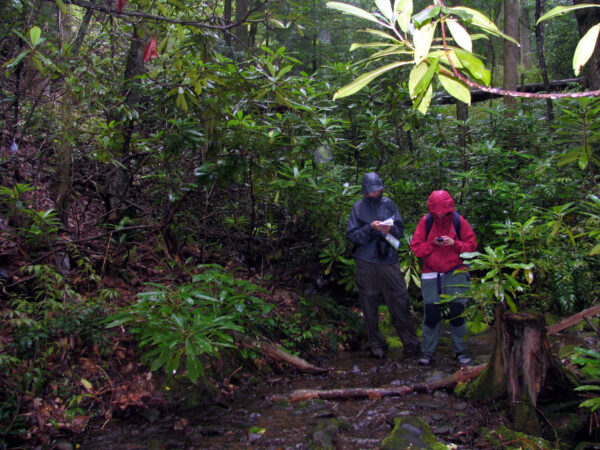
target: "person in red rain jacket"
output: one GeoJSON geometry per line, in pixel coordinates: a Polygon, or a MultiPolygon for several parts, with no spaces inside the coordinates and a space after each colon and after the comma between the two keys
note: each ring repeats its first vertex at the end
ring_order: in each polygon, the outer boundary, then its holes
{"type": "MultiPolygon", "coordinates": [[[[429,213],[421,218],[414,233],[410,246],[415,255],[422,259],[422,290],[424,306],[424,316],[422,348],[422,356],[418,363],[427,366],[431,364],[438,344],[441,321],[441,309],[440,300],[442,294],[454,295],[463,293],[468,290],[469,282],[467,267],[460,257],[460,253],[477,251],[476,236],[468,222],[461,216],[457,215],[459,231],[455,225],[454,200],[446,190],[438,190],[431,193],[427,202],[429,213]],[[429,215],[430,229],[426,230],[429,215]]],[[[473,361],[466,355],[467,347],[465,342],[466,328],[465,320],[462,316],[466,303],[466,298],[456,298],[450,303],[449,316],[453,352],[461,365],[468,365],[473,361]]]]}

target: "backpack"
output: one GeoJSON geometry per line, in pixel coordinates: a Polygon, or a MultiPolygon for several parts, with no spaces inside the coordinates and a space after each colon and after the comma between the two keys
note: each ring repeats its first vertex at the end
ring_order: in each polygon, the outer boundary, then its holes
{"type": "MultiPolygon", "coordinates": [[[[460,216],[458,212],[454,211],[454,215],[453,220],[454,226],[457,236],[458,240],[460,240],[460,227],[461,229],[460,220],[460,216]]],[[[426,239],[425,237],[426,240],[428,236],[433,224],[433,217],[431,213],[427,213],[426,220],[426,239]]]]}

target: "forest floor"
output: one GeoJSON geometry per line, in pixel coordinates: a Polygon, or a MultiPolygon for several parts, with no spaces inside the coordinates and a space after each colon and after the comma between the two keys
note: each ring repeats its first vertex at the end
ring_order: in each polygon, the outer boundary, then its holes
{"type": "MultiPolygon", "coordinates": [[[[337,352],[322,360],[320,364],[332,370],[326,375],[301,374],[293,370],[285,370],[263,377],[246,380],[230,395],[211,405],[162,413],[152,408],[140,411],[138,415],[113,421],[102,429],[92,426],[90,432],[73,443],[94,450],[153,448],[217,449],[236,448],[307,449],[311,448],[378,449],[391,433],[398,419],[419,417],[428,425],[438,442],[455,449],[494,448],[574,448],[578,442],[586,440],[586,435],[563,437],[549,446],[556,436],[550,426],[546,431],[550,441],[537,440],[529,436],[511,433],[506,404],[500,401],[474,402],[455,396],[451,389],[380,398],[353,398],[338,400],[312,400],[293,402],[284,400],[294,391],[363,388],[391,388],[443,379],[461,368],[451,356],[449,333],[445,330],[433,367],[420,367],[414,357],[404,358],[400,348],[391,349],[384,360],[373,359],[366,350],[337,352]]],[[[487,362],[493,345],[493,334],[489,331],[469,338],[470,351],[477,363],[487,362]]],[[[581,343],[580,338],[572,336],[553,339],[553,346],[559,347],[581,343]]],[[[407,426],[408,430],[419,435],[423,432],[407,426]]],[[[585,415],[579,415],[579,421],[586,421],[585,415]]]]}

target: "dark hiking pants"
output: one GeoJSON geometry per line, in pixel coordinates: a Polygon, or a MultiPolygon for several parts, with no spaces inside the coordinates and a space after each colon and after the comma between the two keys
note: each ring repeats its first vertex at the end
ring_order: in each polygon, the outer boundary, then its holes
{"type": "Polygon", "coordinates": [[[378,308],[380,295],[382,295],[391,317],[391,321],[397,333],[404,345],[405,352],[416,353],[419,349],[419,343],[410,313],[409,297],[403,275],[398,264],[388,265],[380,265],[366,262],[356,259],[356,267],[359,301],[363,312],[365,324],[371,349],[385,349],[385,341],[379,329],[378,322],[378,308]]]}

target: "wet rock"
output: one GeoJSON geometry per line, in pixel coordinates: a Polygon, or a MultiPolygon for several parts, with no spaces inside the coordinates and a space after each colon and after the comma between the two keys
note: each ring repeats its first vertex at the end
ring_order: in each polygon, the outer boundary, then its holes
{"type": "Polygon", "coordinates": [[[226,430],[223,426],[217,425],[212,426],[197,426],[190,429],[188,435],[193,438],[201,439],[201,436],[216,436],[225,434],[226,430]]]}
{"type": "Polygon", "coordinates": [[[450,433],[451,432],[451,428],[448,426],[439,426],[437,427],[433,427],[433,429],[432,429],[436,436],[437,435],[445,435],[450,433]]]}
{"type": "Polygon", "coordinates": [[[263,438],[263,433],[259,432],[251,432],[249,433],[248,434],[248,440],[250,443],[254,443],[258,441],[263,438]]]}
{"type": "Polygon", "coordinates": [[[435,400],[431,399],[433,400],[421,400],[417,406],[422,409],[435,410],[437,410],[445,406],[446,403],[441,401],[435,400]]]}
{"type": "Polygon", "coordinates": [[[448,399],[449,395],[444,391],[439,390],[434,392],[434,398],[439,399],[448,399]]]}
{"type": "Polygon", "coordinates": [[[380,440],[378,439],[347,437],[343,437],[337,438],[338,448],[351,449],[362,449],[379,448],[380,444],[380,440]]]}
{"type": "Polygon", "coordinates": [[[262,414],[261,414],[257,412],[254,412],[250,414],[249,417],[250,420],[256,420],[258,418],[262,417],[262,414]]]}
{"type": "Polygon", "coordinates": [[[142,416],[151,423],[152,423],[156,422],[159,418],[161,414],[160,411],[154,408],[148,408],[141,411],[142,416]]]}
{"type": "Polygon", "coordinates": [[[354,365],[352,369],[352,372],[356,374],[361,372],[360,367],[358,365],[354,365]]]}
{"type": "Polygon", "coordinates": [[[304,401],[300,401],[296,403],[296,412],[303,414],[306,414],[307,411],[312,412],[321,410],[327,407],[329,405],[326,401],[319,399],[311,399],[304,401]]]}
{"type": "Polygon", "coordinates": [[[468,408],[468,404],[464,402],[458,402],[454,404],[454,409],[460,411],[462,411],[468,408]]]}
{"type": "Polygon", "coordinates": [[[334,448],[333,443],[334,438],[342,428],[347,428],[343,423],[336,419],[328,419],[330,420],[319,421],[315,431],[312,434],[309,439],[311,446],[310,448],[323,448],[325,449],[334,448]]]}
{"type": "Polygon", "coordinates": [[[367,418],[366,428],[373,430],[390,429],[386,419],[386,416],[382,414],[377,414],[367,418]]]}
{"type": "Polygon", "coordinates": [[[73,450],[74,446],[70,442],[64,441],[59,441],[54,444],[54,448],[57,450],[73,450]]]}
{"type": "Polygon", "coordinates": [[[435,436],[425,421],[419,417],[412,416],[410,417],[396,418],[394,428],[391,435],[385,438],[382,442],[381,448],[384,450],[409,449],[423,449],[438,450],[447,449],[447,446],[436,440],[435,436]]]}
{"type": "Polygon", "coordinates": [[[426,379],[426,383],[431,383],[442,379],[447,376],[444,372],[437,370],[433,370],[426,379]]]}
{"type": "Polygon", "coordinates": [[[327,432],[323,430],[319,430],[314,432],[311,438],[312,444],[314,447],[321,448],[333,448],[333,436],[327,432]]]}

